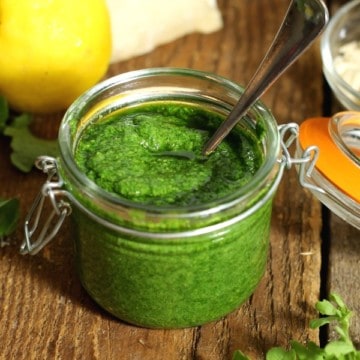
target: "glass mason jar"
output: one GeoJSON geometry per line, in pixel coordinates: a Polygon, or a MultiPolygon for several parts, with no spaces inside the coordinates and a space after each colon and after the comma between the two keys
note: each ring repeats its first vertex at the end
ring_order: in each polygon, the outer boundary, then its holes
{"type": "Polygon", "coordinates": [[[150,328],[174,328],[196,326],[218,319],[239,307],[254,291],[263,275],[267,260],[272,199],[281,177],[284,163],[281,159],[281,137],[275,120],[269,110],[259,101],[252,106],[246,117],[245,127],[256,136],[259,124],[264,128],[261,144],[264,159],[259,169],[247,184],[225,197],[197,206],[170,207],[140,204],[127,200],[103,190],[88,178],[78,167],[74,158],[74,150],[84,129],[117,110],[138,104],[157,101],[179,101],[200,106],[224,116],[228,114],[243,92],[243,88],[228,80],[216,75],[187,69],[159,68],[131,72],[108,79],[89,90],[73,103],[66,113],[60,127],[59,136],[60,157],[56,160],[45,158],[39,160],[49,171],[46,194],[51,193],[50,197],[61,220],[51,236],[41,241],[38,250],[51,239],[71,207],[77,268],[83,286],[95,301],[106,310],[126,322],[150,328]]]}

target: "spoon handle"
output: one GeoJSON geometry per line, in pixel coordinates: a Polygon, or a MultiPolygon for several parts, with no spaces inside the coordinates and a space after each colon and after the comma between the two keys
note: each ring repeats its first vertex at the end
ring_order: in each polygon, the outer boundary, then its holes
{"type": "Polygon", "coordinates": [[[292,0],[290,4],[284,19],[270,47],[260,65],[241,96],[239,100],[225,121],[219,127],[213,135],[205,145],[202,154],[207,155],[213,151],[247,111],[292,63],[305,51],[321,32],[325,26],[329,17],[327,8],[322,0],[292,0]]]}

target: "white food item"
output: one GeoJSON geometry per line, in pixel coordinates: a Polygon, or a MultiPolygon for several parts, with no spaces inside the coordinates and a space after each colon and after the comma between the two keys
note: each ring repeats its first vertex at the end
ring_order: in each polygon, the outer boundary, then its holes
{"type": "Polygon", "coordinates": [[[354,89],[357,91],[360,91],[360,41],[353,41],[344,45],[339,48],[339,54],[334,59],[334,66],[337,72],[343,79],[346,82],[354,89]]]}
{"type": "Polygon", "coordinates": [[[113,46],[111,63],[127,59],[131,57],[144,54],[149,52],[159,45],[167,43],[192,32],[209,33],[216,31],[222,27],[222,18],[216,0],[106,0],[109,9],[111,21],[113,42],[113,46]]]}

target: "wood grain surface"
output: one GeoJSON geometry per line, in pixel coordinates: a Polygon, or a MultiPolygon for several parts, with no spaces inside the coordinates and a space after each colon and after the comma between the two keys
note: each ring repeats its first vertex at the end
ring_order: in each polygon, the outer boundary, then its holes
{"type": "MultiPolygon", "coordinates": [[[[330,291],[337,291],[359,313],[360,245],[359,232],[321,207],[318,201],[299,185],[295,170],[286,170],[274,200],[270,239],[271,243],[266,273],[252,297],[237,310],[221,320],[200,327],[176,330],[149,330],[126,324],[112,317],[96,305],[81,286],[74,268],[73,250],[70,222],[66,222],[57,238],[36,256],[23,256],[19,254],[19,246],[23,238],[22,225],[10,239],[10,245],[0,249],[0,359],[29,360],[49,359],[152,360],[230,360],[234,351],[239,348],[253,359],[262,359],[271,346],[287,346],[292,338],[302,342],[310,340],[317,342],[326,340],[327,334],[321,334],[316,330],[309,330],[309,321],[318,315],[313,308],[316,301],[330,291]]],[[[244,84],[250,79],[275,34],[288,5],[286,0],[218,0],[225,22],[222,30],[208,35],[192,34],[160,47],[146,55],[112,65],[107,76],[142,68],[165,66],[186,67],[213,72],[244,84]]],[[[283,75],[262,99],[272,111],[279,123],[300,122],[309,117],[323,115],[326,108],[331,109],[333,99],[324,85],[318,42],[283,75]]],[[[23,174],[11,165],[9,139],[0,137],[0,198],[18,197],[21,202],[21,226],[25,215],[45,178],[35,169],[28,174],[23,174]]],[[[59,114],[53,116],[35,118],[33,132],[44,138],[56,138],[60,118],[59,114]]],[[[359,343],[360,326],[358,314],[350,331],[359,343]]],[[[330,6],[335,9],[340,3],[334,0],[330,6]]]]}

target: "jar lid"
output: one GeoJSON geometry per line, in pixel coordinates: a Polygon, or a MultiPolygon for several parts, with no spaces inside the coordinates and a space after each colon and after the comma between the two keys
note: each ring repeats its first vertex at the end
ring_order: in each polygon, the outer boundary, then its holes
{"type": "Polygon", "coordinates": [[[307,156],[307,160],[312,164],[307,169],[305,179],[303,171],[301,179],[306,186],[322,203],[339,216],[350,224],[360,229],[360,116],[360,112],[352,111],[346,111],[335,114],[332,118],[323,117],[311,118],[304,121],[299,127],[297,151],[307,156]],[[309,157],[309,149],[311,149],[313,155],[309,157]]]}
{"type": "Polygon", "coordinates": [[[307,119],[300,125],[299,138],[299,143],[302,149],[315,144],[319,150],[318,158],[315,164],[315,167],[321,175],[339,190],[338,196],[348,196],[360,205],[360,112],[350,111],[347,111],[335,114],[332,118],[320,117],[307,119]]]}

